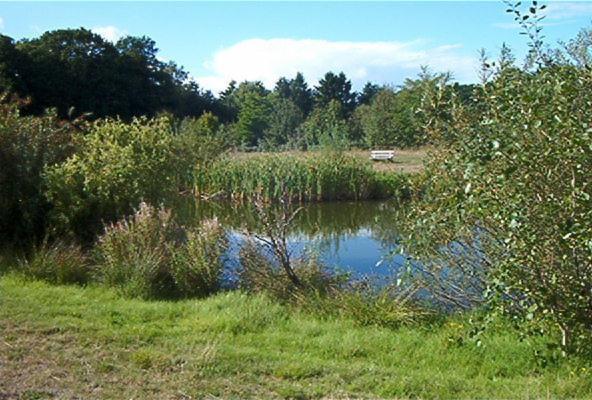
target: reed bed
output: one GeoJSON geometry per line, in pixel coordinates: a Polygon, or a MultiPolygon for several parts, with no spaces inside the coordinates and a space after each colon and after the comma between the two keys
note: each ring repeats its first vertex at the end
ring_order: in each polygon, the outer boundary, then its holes
{"type": "Polygon", "coordinates": [[[386,190],[383,186],[385,180],[381,178],[381,174],[375,171],[369,161],[343,154],[320,154],[315,157],[304,157],[285,154],[281,155],[268,155],[244,158],[223,158],[196,172],[196,192],[202,197],[208,198],[215,196],[239,202],[244,202],[257,196],[267,201],[275,201],[287,195],[292,201],[305,202],[340,200],[363,200],[389,197],[391,190],[386,190]]]}

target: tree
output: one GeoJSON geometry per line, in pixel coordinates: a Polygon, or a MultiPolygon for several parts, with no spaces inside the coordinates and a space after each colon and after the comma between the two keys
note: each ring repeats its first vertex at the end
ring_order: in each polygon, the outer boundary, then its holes
{"type": "Polygon", "coordinates": [[[23,92],[23,84],[22,79],[19,73],[22,61],[13,39],[7,36],[0,34],[0,93],[7,92],[23,92]]]}
{"type": "Polygon", "coordinates": [[[301,113],[306,116],[310,113],[313,104],[312,91],[308,86],[304,79],[303,75],[298,71],[294,79],[287,79],[283,77],[278,80],[275,86],[274,91],[279,97],[290,100],[299,108],[301,113]]]}
{"type": "Polygon", "coordinates": [[[304,120],[304,115],[298,106],[291,100],[276,95],[272,95],[270,104],[271,112],[268,118],[268,125],[264,132],[264,140],[267,147],[276,148],[282,145],[291,144],[293,147],[298,145],[298,128],[304,120]]]}
{"type": "Polygon", "coordinates": [[[342,117],[348,117],[354,109],[356,104],[356,94],[351,92],[351,83],[342,71],[337,75],[332,72],[328,72],[319,82],[318,86],[315,87],[314,96],[316,105],[323,107],[328,105],[332,101],[336,101],[341,105],[342,117]]]}
{"type": "Polygon", "coordinates": [[[127,120],[134,116],[144,115],[151,116],[161,111],[167,111],[177,116],[199,116],[205,111],[213,111],[226,117],[227,111],[209,92],[202,92],[197,84],[189,79],[187,72],[173,62],[163,62],[157,58],[158,50],[154,41],[146,37],[124,37],[114,44],[87,29],[81,28],[51,31],[31,40],[22,40],[15,44],[9,37],[0,36],[0,88],[7,89],[20,96],[30,98],[30,103],[23,111],[27,113],[40,114],[47,108],[56,108],[60,117],[67,118],[88,113],[94,118],[117,116],[127,120]]]}
{"type": "Polygon", "coordinates": [[[238,116],[235,128],[235,133],[239,144],[247,146],[257,146],[264,135],[264,132],[268,125],[268,118],[271,110],[271,106],[268,97],[269,91],[265,88],[261,82],[245,82],[241,83],[233,94],[233,101],[236,105],[238,109],[238,116]]]}
{"type": "Polygon", "coordinates": [[[362,91],[358,96],[357,101],[358,105],[369,105],[372,100],[381,90],[381,86],[371,83],[372,82],[367,82],[362,91]]]}
{"type": "Polygon", "coordinates": [[[418,89],[418,82],[409,80],[403,88],[396,92],[391,89],[384,89],[375,95],[370,105],[361,108],[360,117],[365,143],[371,147],[405,147],[414,146],[424,143],[423,129],[416,113],[421,104],[421,94],[418,89]]]}
{"type": "MultiPolygon", "coordinates": [[[[457,255],[468,254],[476,260],[467,272],[481,278],[480,300],[493,314],[509,316],[524,334],[543,333],[554,338],[564,352],[590,352],[592,320],[592,198],[590,194],[592,161],[590,130],[591,72],[576,59],[566,65],[567,57],[545,65],[548,53],[535,70],[528,66],[522,71],[510,66],[493,73],[491,80],[481,86],[478,112],[441,92],[447,90],[443,85],[429,95],[447,101],[433,100],[426,128],[439,149],[426,164],[426,194],[409,216],[413,229],[406,248],[427,260],[425,275],[446,278],[457,272],[456,264],[442,262],[442,248],[455,246],[457,255]]],[[[533,3],[530,17],[536,14],[537,4],[533,3]]],[[[533,43],[531,48],[539,51],[539,43],[533,43]]]]}
{"type": "Polygon", "coordinates": [[[48,107],[56,107],[61,116],[66,117],[73,106],[77,113],[93,112],[97,117],[103,116],[115,111],[120,105],[117,101],[107,102],[102,99],[111,98],[119,91],[115,80],[118,54],[114,46],[100,36],[84,28],[59,30],[45,33],[37,39],[20,41],[16,47],[23,56],[25,61],[20,72],[27,91],[21,94],[32,98],[31,106],[27,110],[38,114],[48,107]]]}
{"type": "Polygon", "coordinates": [[[315,107],[305,122],[301,125],[301,129],[306,145],[310,147],[321,145],[344,147],[349,143],[350,129],[348,122],[343,117],[344,113],[340,102],[336,100],[332,100],[325,107],[315,107]]]}
{"type": "Polygon", "coordinates": [[[40,117],[22,116],[15,104],[0,103],[0,244],[34,244],[44,238],[48,213],[52,206],[44,194],[45,184],[43,176],[44,170],[48,167],[62,162],[74,152],[73,137],[77,132],[77,124],[62,124],[53,112],[40,117]]]}

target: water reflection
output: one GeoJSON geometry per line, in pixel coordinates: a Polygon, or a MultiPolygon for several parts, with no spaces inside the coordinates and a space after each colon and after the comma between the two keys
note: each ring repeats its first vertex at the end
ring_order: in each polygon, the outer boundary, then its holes
{"type": "MultiPolygon", "coordinates": [[[[386,201],[362,201],[358,202],[337,202],[313,203],[303,206],[290,226],[289,241],[293,254],[314,253],[328,266],[351,272],[355,275],[389,275],[403,264],[405,258],[398,253],[396,225],[397,203],[386,201]]],[[[188,200],[174,208],[180,221],[188,226],[203,219],[216,217],[231,233],[231,248],[229,252],[229,260],[235,260],[244,237],[242,234],[247,228],[256,232],[259,218],[254,207],[247,205],[238,205],[225,202],[207,202],[188,200]]]]}

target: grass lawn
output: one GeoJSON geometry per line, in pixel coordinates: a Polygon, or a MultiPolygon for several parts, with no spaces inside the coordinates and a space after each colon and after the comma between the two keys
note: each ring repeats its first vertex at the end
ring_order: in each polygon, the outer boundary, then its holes
{"type": "Polygon", "coordinates": [[[406,328],[395,331],[371,327],[360,327],[347,320],[321,320],[289,310],[262,297],[244,295],[237,292],[221,294],[208,299],[177,302],[149,302],[119,298],[112,290],[96,287],[85,288],[57,286],[25,280],[11,274],[0,277],[0,399],[23,398],[135,398],[139,399],[246,398],[522,398],[592,397],[592,375],[582,360],[561,360],[542,367],[533,354],[533,347],[501,329],[490,332],[480,348],[473,344],[457,345],[454,340],[462,329],[462,320],[453,320],[441,326],[406,328]]]}

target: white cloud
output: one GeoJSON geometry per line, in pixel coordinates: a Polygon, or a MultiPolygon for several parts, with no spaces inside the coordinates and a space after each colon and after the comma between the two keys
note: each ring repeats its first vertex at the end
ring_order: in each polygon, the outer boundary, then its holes
{"type": "Polygon", "coordinates": [[[118,28],[114,26],[101,26],[99,27],[95,27],[91,29],[91,31],[101,36],[105,39],[111,42],[116,42],[122,37],[128,35],[127,31],[118,28]]]}
{"type": "Polygon", "coordinates": [[[582,17],[592,15],[592,2],[552,2],[548,4],[546,9],[542,13],[548,19],[552,19],[556,20],[582,17]]]}
{"type": "Polygon", "coordinates": [[[368,42],[331,41],[324,40],[276,38],[272,39],[248,39],[217,51],[209,61],[203,65],[209,74],[195,77],[201,87],[217,92],[224,89],[230,80],[261,80],[268,88],[272,87],[280,76],[292,77],[298,72],[302,72],[310,83],[315,83],[328,71],[343,71],[357,88],[369,80],[383,83],[400,82],[405,77],[411,77],[417,73],[421,65],[427,65],[436,71],[451,71],[459,81],[474,81],[477,63],[475,58],[461,55],[457,52],[461,45],[450,45],[428,48],[425,41],[399,42],[392,41],[368,42]]]}
{"type": "Polygon", "coordinates": [[[0,17],[0,29],[4,29],[5,26],[4,21],[2,17],[0,17]]]}
{"type": "MultiPolygon", "coordinates": [[[[544,27],[549,26],[555,26],[567,24],[574,22],[574,19],[588,16],[592,16],[592,2],[574,2],[557,1],[548,3],[546,8],[538,14],[546,18],[542,21],[538,25],[544,27]]],[[[503,29],[519,29],[520,25],[515,21],[513,22],[502,22],[491,24],[495,27],[503,29]]],[[[525,16],[528,11],[524,8],[523,12],[525,16]]]]}

